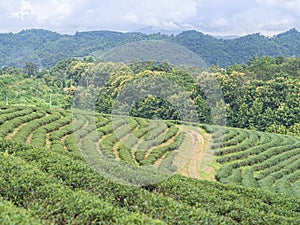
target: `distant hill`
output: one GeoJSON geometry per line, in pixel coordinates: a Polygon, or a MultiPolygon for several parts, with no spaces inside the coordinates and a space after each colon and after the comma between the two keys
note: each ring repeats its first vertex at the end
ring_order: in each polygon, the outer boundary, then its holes
{"type": "Polygon", "coordinates": [[[161,33],[147,34],[139,32],[123,33],[119,32],[107,31],[76,32],[76,34],[72,35],[61,34],[41,29],[31,29],[29,30],[24,30],[18,33],[4,33],[0,34],[0,66],[14,66],[23,67],[28,62],[34,62],[40,67],[44,67],[48,68],[54,65],[55,63],[64,58],[91,56],[98,56],[113,48],[137,41],[150,40],[160,40],[172,42],[183,46],[192,51],[202,58],[208,65],[217,65],[223,67],[235,64],[245,63],[254,56],[259,56],[267,55],[271,56],[300,57],[300,33],[296,29],[292,29],[284,33],[269,38],[259,34],[253,34],[242,37],[230,39],[222,38],[218,38],[195,31],[185,31],[175,35],[168,35],[161,33]]]}
{"type": "Polygon", "coordinates": [[[170,35],[175,34],[173,35],[178,34],[182,32],[182,30],[178,29],[179,30],[169,29],[160,29],[150,26],[146,27],[145,27],[135,30],[134,31],[134,32],[138,32],[146,34],[149,34],[158,33],[170,35]]]}
{"type": "Polygon", "coordinates": [[[240,37],[241,36],[233,35],[227,35],[229,36],[225,35],[227,36],[218,35],[214,35],[215,38],[222,39],[235,39],[240,37]]]}

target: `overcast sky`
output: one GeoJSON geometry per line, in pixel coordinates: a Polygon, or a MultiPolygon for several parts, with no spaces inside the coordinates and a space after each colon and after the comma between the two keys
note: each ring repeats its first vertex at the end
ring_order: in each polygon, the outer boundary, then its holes
{"type": "Polygon", "coordinates": [[[0,32],[18,32],[23,29],[32,28],[41,28],[63,33],[68,33],[72,34],[77,31],[98,30],[134,31],[142,28],[151,26],[157,29],[182,30],[194,29],[206,33],[217,35],[242,35],[259,32],[270,36],[294,28],[300,30],[300,0],[0,0],[0,32]]]}

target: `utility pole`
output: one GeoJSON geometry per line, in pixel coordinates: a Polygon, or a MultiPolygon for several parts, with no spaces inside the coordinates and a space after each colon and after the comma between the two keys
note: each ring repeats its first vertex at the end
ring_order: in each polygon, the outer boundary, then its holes
{"type": "Polygon", "coordinates": [[[6,96],[6,105],[8,105],[8,96],[6,96]]]}
{"type": "Polygon", "coordinates": [[[52,107],[52,94],[50,94],[50,110],[52,107]]]}

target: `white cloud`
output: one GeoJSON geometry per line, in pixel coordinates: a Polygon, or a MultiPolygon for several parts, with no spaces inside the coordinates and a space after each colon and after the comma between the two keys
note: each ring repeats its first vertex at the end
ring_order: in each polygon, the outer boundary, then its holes
{"type": "Polygon", "coordinates": [[[221,17],[216,19],[215,19],[212,21],[211,26],[221,27],[224,26],[228,26],[229,24],[227,20],[221,17]]]}
{"type": "Polygon", "coordinates": [[[71,13],[72,9],[71,5],[67,3],[63,3],[63,4],[57,6],[56,10],[54,11],[56,15],[57,14],[61,16],[68,15],[71,13]]]}
{"type": "Polygon", "coordinates": [[[257,3],[265,5],[270,7],[273,6],[277,5],[278,3],[278,1],[276,0],[256,0],[257,3]]]}
{"type": "Polygon", "coordinates": [[[11,16],[15,18],[19,18],[23,20],[24,20],[25,15],[26,16],[31,15],[32,9],[33,11],[33,6],[31,2],[25,0],[21,0],[20,5],[20,9],[19,7],[18,11],[14,12],[11,13],[11,16]]]}
{"type": "Polygon", "coordinates": [[[180,27],[172,21],[166,21],[162,23],[161,24],[160,28],[164,29],[175,30],[180,29],[180,27]]]}
{"type": "Polygon", "coordinates": [[[122,18],[124,21],[132,23],[138,23],[139,21],[139,17],[133,14],[130,14],[126,15],[123,17],[122,18]]]}
{"type": "Polygon", "coordinates": [[[25,20],[27,16],[30,16],[35,18],[36,22],[42,25],[45,23],[53,24],[58,22],[57,20],[61,19],[67,16],[72,12],[71,1],[63,0],[65,1],[53,0],[47,1],[43,0],[39,1],[33,0],[21,0],[19,6],[11,10],[10,14],[12,18],[25,20]]]}
{"type": "Polygon", "coordinates": [[[197,29],[206,33],[221,34],[241,34],[257,32],[269,34],[284,31],[293,27],[300,28],[300,0],[216,0],[205,1],[203,0],[142,0],[72,0],[11,0],[9,1],[0,1],[0,31],[18,31],[25,28],[35,27],[49,29],[60,32],[67,33],[73,33],[78,30],[99,30],[103,29],[128,31],[150,26],[160,29],[197,29]]]}

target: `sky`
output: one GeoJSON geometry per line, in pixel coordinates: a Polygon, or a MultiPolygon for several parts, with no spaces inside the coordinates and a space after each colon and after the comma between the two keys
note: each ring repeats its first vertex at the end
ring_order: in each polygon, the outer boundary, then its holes
{"type": "Polygon", "coordinates": [[[218,35],[238,35],[240,36],[253,33],[259,33],[270,36],[286,31],[292,28],[300,29],[300,0],[0,0],[0,32],[18,32],[24,29],[36,28],[40,28],[58,32],[72,34],[78,31],[101,30],[111,30],[127,32],[132,31],[136,31],[146,27],[153,27],[154,30],[171,30],[175,32],[185,30],[197,30],[207,34],[218,35]]]}

